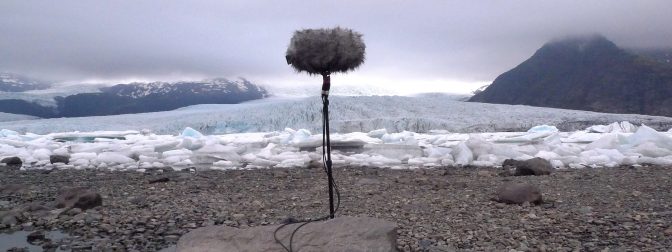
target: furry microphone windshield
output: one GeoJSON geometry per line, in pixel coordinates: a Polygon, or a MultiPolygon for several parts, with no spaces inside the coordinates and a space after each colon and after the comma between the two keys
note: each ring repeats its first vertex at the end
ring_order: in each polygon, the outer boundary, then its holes
{"type": "Polygon", "coordinates": [[[337,27],[332,29],[308,29],[296,31],[293,36],[286,53],[286,60],[296,71],[300,72],[304,71],[312,75],[315,74],[327,75],[334,72],[347,72],[355,69],[363,63],[365,58],[365,45],[362,39],[362,34],[355,32],[350,29],[337,27]]]}

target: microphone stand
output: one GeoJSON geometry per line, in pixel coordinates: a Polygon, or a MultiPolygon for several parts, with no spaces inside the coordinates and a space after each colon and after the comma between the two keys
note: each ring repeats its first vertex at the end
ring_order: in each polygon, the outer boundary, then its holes
{"type": "Polygon", "coordinates": [[[334,197],[333,193],[334,189],[334,183],[332,171],[331,148],[330,142],[329,119],[329,114],[328,110],[329,102],[328,98],[330,87],[330,72],[322,72],[323,79],[323,83],[321,95],[323,103],[323,146],[323,155],[327,154],[325,163],[326,167],[328,182],[328,186],[330,213],[330,219],[333,219],[335,214],[334,205],[334,197]]]}

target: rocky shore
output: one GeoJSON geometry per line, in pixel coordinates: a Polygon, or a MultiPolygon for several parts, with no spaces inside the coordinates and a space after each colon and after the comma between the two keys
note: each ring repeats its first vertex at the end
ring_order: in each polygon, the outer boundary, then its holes
{"type": "MultiPolygon", "coordinates": [[[[342,194],[338,215],[376,217],[399,224],[397,246],[402,251],[662,251],[672,248],[672,167],[645,166],[591,169],[559,170],[547,176],[502,176],[497,168],[449,168],[397,170],[368,167],[337,167],[334,172],[342,194]],[[545,201],[539,205],[498,203],[492,200],[498,187],[508,182],[525,182],[538,187],[545,201]]],[[[322,170],[301,168],[213,171],[195,171],[149,170],[145,172],[114,172],[99,170],[20,171],[0,166],[0,232],[24,231],[28,232],[58,230],[69,235],[62,238],[50,240],[38,235],[31,241],[49,251],[157,251],[175,244],[182,235],[196,228],[211,225],[226,225],[240,228],[278,223],[290,217],[298,219],[322,216],[328,212],[325,174],[322,170]],[[102,205],[86,210],[77,208],[57,209],[55,203],[61,190],[73,187],[86,187],[102,196],[102,205]]]]}

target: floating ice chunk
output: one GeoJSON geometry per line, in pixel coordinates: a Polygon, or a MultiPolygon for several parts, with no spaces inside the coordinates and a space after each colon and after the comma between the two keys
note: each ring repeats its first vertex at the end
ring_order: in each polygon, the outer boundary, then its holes
{"type": "Polygon", "coordinates": [[[216,143],[217,144],[212,144],[206,145],[203,147],[197,150],[197,152],[206,153],[219,153],[236,152],[236,148],[233,146],[224,145],[216,143]]]}
{"type": "Polygon", "coordinates": [[[374,138],[381,138],[385,135],[388,134],[387,130],[384,128],[382,129],[373,130],[367,133],[367,136],[374,138]]]}
{"type": "Polygon", "coordinates": [[[572,133],[567,137],[562,139],[561,142],[566,143],[590,143],[595,141],[603,137],[605,135],[601,133],[590,133],[581,131],[577,131],[573,133],[572,133]]]}
{"type": "Polygon", "coordinates": [[[441,147],[429,147],[424,150],[425,157],[426,156],[432,158],[442,158],[449,157],[452,159],[451,153],[452,149],[451,148],[441,147]]]}
{"type": "Polygon", "coordinates": [[[453,159],[451,158],[444,158],[440,160],[440,163],[445,166],[451,166],[455,165],[455,163],[453,159]]]}
{"type": "Polygon", "coordinates": [[[672,151],[670,150],[658,147],[655,143],[651,142],[646,142],[641,144],[634,148],[634,151],[643,155],[643,156],[652,157],[663,157],[665,156],[672,155],[672,151]]]}
{"type": "Polygon", "coordinates": [[[256,158],[250,162],[250,165],[261,167],[272,167],[278,164],[278,162],[261,158],[256,158]]]}
{"type": "Polygon", "coordinates": [[[119,153],[111,152],[104,152],[99,154],[98,155],[97,160],[102,163],[113,164],[120,164],[133,163],[136,161],[132,159],[131,158],[119,153]]]}
{"type": "Polygon", "coordinates": [[[44,148],[40,148],[33,151],[32,155],[35,159],[40,160],[49,160],[52,153],[50,150],[44,148]]]}
{"type": "Polygon", "coordinates": [[[390,158],[401,159],[407,159],[415,157],[422,157],[423,153],[422,149],[416,145],[392,144],[367,144],[364,148],[366,149],[365,153],[372,155],[379,155],[384,156],[390,158]]]}
{"type": "Polygon", "coordinates": [[[551,132],[551,133],[555,132],[559,132],[559,131],[556,126],[542,125],[537,125],[539,126],[535,126],[529,129],[527,132],[531,133],[546,132],[551,132]]]}
{"type": "Polygon", "coordinates": [[[483,167],[495,166],[496,164],[495,162],[487,161],[480,161],[476,160],[478,161],[473,161],[473,164],[474,166],[483,167]]]}
{"type": "Polygon", "coordinates": [[[610,132],[609,127],[606,125],[594,125],[589,127],[584,131],[591,133],[605,133],[610,132]]]}
{"type": "Polygon", "coordinates": [[[638,128],[638,127],[634,125],[627,121],[623,121],[619,124],[621,132],[625,133],[629,133],[636,132],[636,131],[638,128]]]}
{"type": "Polygon", "coordinates": [[[167,139],[165,140],[160,140],[152,141],[152,143],[143,143],[146,144],[151,144],[154,146],[154,150],[157,152],[163,152],[171,150],[175,148],[182,142],[174,139],[167,139]]]}
{"type": "Polygon", "coordinates": [[[180,144],[177,145],[176,148],[181,148],[191,150],[195,150],[203,147],[204,145],[204,143],[201,138],[197,139],[189,137],[187,138],[183,138],[180,143],[180,144]]]}
{"type": "Polygon", "coordinates": [[[437,158],[423,157],[419,157],[417,158],[412,158],[408,160],[408,164],[410,165],[417,166],[436,166],[441,163],[439,159],[437,158]]]}
{"type": "Polygon", "coordinates": [[[454,160],[455,164],[460,165],[467,165],[471,163],[474,159],[473,153],[472,152],[467,145],[463,142],[461,142],[452,149],[452,155],[454,156],[454,160]]]}
{"type": "Polygon", "coordinates": [[[415,139],[414,134],[413,132],[405,131],[397,133],[389,133],[382,136],[381,139],[384,143],[399,144],[403,144],[412,145],[417,144],[417,140],[415,139]]]}
{"type": "Polygon", "coordinates": [[[186,159],[182,160],[178,162],[173,163],[174,166],[179,166],[181,167],[190,166],[194,164],[190,159],[186,159]]]}
{"type": "Polygon", "coordinates": [[[472,135],[465,143],[467,147],[471,150],[473,157],[477,159],[478,157],[482,155],[486,155],[490,153],[492,153],[493,148],[492,144],[481,137],[477,135],[472,135]]]}
{"type": "Polygon", "coordinates": [[[636,146],[646,142],[650,142],[656,145],[661,148],[672,150],[672,138],[649,127],[643,124],[635,133],[629,136],[625,139],[630,146],[636,146]]]}
{"type": "Polygon", "coordinates": [[[19,136],[19,134],[18,132],[6,129],[0,129],[0,137],[18,136],[19,136]]]}
{"type": "Polygon", "coordinates": [[[57,155],[68,156],[69,156],[69,152],[68,148],[64,147],[63,147],[53,150],[53,154],[57,155]]]}
{"type": "Polygon", "coordinates": [[[522,143],[536,141],[540,140],[551,135],[555,133],[556,132],[545,131],[541,131],[539,132],[532,132],[522,135],[497,139],[496,142],[505,143],[522,143]]]}
{"type": "Polygon", "coordinates": [[[559,145],[552,150],[552,152],[553,152],[560,156],[576,156],[583,151],[582,148],[574,144],[568,143],[570,144],[565,144],[559,145]]]}
{"type": "Polygon", "coordinates": [[[93,160],[97,158],[98,156],[96,153],[92,152],[82,152],[78,153],[75,153],[71,154],[71,159],[80,159],[93,160]]]}
{"type": "Polygon", "coordinates": [[[139,168],[142,169],[146,169],[153,168],[152,164],[149,162],[142,162],[139,164],[139,168]]]}
{"type": "Polygon", "coordinates": [[[277,145],[273,143],[268,143],[268,145],[262,149],[257,153],[257,156],[268,159],[275,155],[277,153],[274,149],[277,145]]]}
{"type": "Polygon", "coordinates": [[[549,161],[553,167],[557,169],[560,168],[564,168],[564,163],[561,161],[557,159],[553,159],[549,161]]]}
{"type": "Polygon", "coordinates": [[[163,157],[178,156],[189,156],[193,154],[193,152],[189,150],[185,149],[179,149],[177,150],[166,151],[164,152],[162,154],[163,157]]]}
{"type": "Polygon", "coordinates": [[[622,153],[615,149],[594,149],[585,151],[580,154],[580,158],[588,164],[594,165],[607,166],[614,166],[614,164],[620,164],[625,157],[622,153]]]}
{"type": "Polygon", "coordinates": [[[182,132],[180,135],[180,136],[185,137],[199,138],[203,137],[203,134],[196,130],[190,127],[186,127],[182,132]]]}
{"type": "Polygon", "coordinates": [[[504,160],[500,158],[493,154],[486,154],[484,155],[480,155],[475,161],[494,163],[500,163],[504,160]]]}
{"type": "Polygon", "coordinates": [[[613,149],[617,148],[622,144],[621,139],[618,134],[612,133],[608,133],[610,134],[604,134],[602,137],[591,143],[586,146],[585,149],[613,149]]]}
{"type": "Polygon", "coordinates": [[[401,164],[401,160],[397,159],[389,158],[383,156],[377,155],[373,155],[368,158],[364,161],[370,165],[379,166],[385,166],[396,165],[401,164]]]}
{"type": "Polygon", "coordinates": [[[311,136],[312,136],[311,132],[305,129],[300,129],[296,131],[295,131],[288,140],[288,143],[293,145],[300,144],[307,141],[311,140],[311,136]]]}
{"type": "Polygon", "coordinates": [[[638,164],[650,164],[663,166],[667,166],[672,165],[672,156],[668,156],[666,157],[655,158],[649,157],[640,157],[637,161],[638,164]]]}
{"type": "Polygon", "coordinates": [[[595,133],[631,133],[636,131],[638,127],[634,125],[627,121],[624,121],[619,123],[617,122],[607,125],[594,125],[589,127],[585,130],[586,132],[595,133]]]}
{"type": "Polygon", "coordinates": [[[291,158],[289,159],[285,159],[281,161],[274,167],[283,167],[287,168],[296,167],[305,167],[307,163],[307,160],[303,158],[291,158]]]}
{"type": "Polygon", "coordinates": [[[542,158],[548,160],[557,159],[561,157],[560,155],[554,152],[548,151],[540,151],[534,156],[537,157],[542,158]]]}

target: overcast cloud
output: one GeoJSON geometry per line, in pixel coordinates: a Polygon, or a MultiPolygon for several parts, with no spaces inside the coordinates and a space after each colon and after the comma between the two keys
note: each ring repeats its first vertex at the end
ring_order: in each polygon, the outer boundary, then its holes
{"type": "Polygon", "coordinates": [[[57,81],[102,80],[118,81],[128,79],[167,80],[242,76],[262,84],[279,85],[316,81],[314,77],[301,76],[294,73],[284,60],[284,53],[294,29],[344,26],[363,33],[367,48],[367,62],[357,71],[340,78],[349,84],[398,85],[402,86],[412,82],[427,90],[445,90],[466,83],[490,82],[498,75],[522,62],[544,43],[553,38],[574,34],[601,33],[619,45],[626,47],[672,47],[672,4],[669,0],[635,1],[606,0],[600,1],[542,1],[538,0],[498,1],[398,1],[382,0],[360,1],[223,1],[219,0],[207,1],[50,1],[2,0],[0,4],[0,71],[10,71],[57,81]]]}

